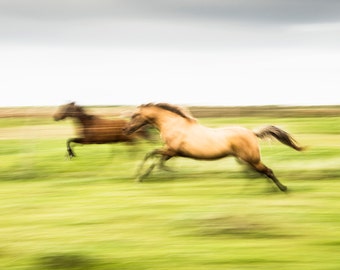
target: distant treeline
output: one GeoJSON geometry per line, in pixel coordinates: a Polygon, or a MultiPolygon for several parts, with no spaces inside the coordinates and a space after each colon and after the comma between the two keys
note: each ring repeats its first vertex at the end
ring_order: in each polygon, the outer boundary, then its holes
{"type": "MultiPolygon", "coordinates": [[[[191,112],[194,117],[198,118],[221,117],[254,117],[258,116],[265,117],[340,117],[340,105],[326,106],[281,106],[272,105],[268,106],[237,106],[233,107],[229,106],[186,106],[191,112]]],[[[57,107],[13,107],[9,108],[0,108],[0,118],[15,117],[52,117],[57,107]]],[[[136,107],[133,106],[116,105],[118,106],[90,106],[86,107],[90,113],[111,117],[129,117],[136,107]]]]}
{"type": "Polygon", "coordinates": [[[197,106],[189,107],[190,110],[194,117],[198,118],[211,117],[254,117],[258,116],[265,117],[331,117],[340,116],[340,105],[334,106],[276,106],[249,106],[227,107],[220,106],[216,107],[197,106]]]}

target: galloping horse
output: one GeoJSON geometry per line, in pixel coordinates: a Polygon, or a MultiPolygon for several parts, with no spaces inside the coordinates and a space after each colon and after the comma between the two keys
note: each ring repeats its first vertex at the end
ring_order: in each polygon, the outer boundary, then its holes
{"type": "Polygon", "coordinates": [[[81,128],[80,130],[81,136],[76,138],[71,138],[67,140],[67,151],[70,158],[75,157],[75,154],[71,147],[71,143],[86,144],[101,144],[123,142],[131,143],[135,141],[140,138],[148,139],[148,134],[145,130],[141,129],[134,134],[128,135],[122,131],[128,122],[123,119],[104,119],[94,115],[87,114],[82,107],[78,106],[73,102],[68,104],[60,106],[57,112],[53,116],[56,121],[62,120],[68,117],[76,119],[81,128]]]}
{"type": "Polygon", "coordinates": [[[146,155],[140,169],[138,179],[140,181],[150,173],[157,164],[153,163],[144,174],[140,173],[145,161],[150,158],[156,156],[160,156],[160,161],[159,165],[163,165],[164,162],[175,156],[191,158],[201,160],[215,160],[229,156],[233,156],[242,161],[248,164],[256,171],[270,178],[277,186],[282,191],[286,191],[287,187],[278,180],[271,169],[265,166],[261,161],[258,138],[272,137],[284,144],[298,151],[303,150],[289,134],[280,128],[273,126],[268,126],[258,131],[254,131],[241,127],[210,128],[202,125],[187,112],[180,108],[166,103],[148,104],[140,105],[132,116],[130,121],[124,130],[127,134],[131,134],[143,126],[149,124],[155,127],[160,133],[161,139],[165,144],[164,148],[156,149],[146,155]]]}

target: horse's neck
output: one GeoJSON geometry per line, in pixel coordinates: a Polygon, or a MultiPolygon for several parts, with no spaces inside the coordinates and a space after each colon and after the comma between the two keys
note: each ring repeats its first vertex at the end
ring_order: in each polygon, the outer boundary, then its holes
{"type": "Polygon", "coordinates": [[[178,116],[174,116],[170,114],[166,114],[158,117],[155,124],[157,128],[160,132],[168,131],[166,130],[171,130],[182,129],[182,126],[186,124],[187,124],[187,119],[178,116]]]}
{"type": "Polygon", "coordinates": [[[95,117],[92,115],[84,114],[80,114],[82,115],[79,115],[75,117],[78,122],[85,126],[89,124],[92,120],[95,117]]]}

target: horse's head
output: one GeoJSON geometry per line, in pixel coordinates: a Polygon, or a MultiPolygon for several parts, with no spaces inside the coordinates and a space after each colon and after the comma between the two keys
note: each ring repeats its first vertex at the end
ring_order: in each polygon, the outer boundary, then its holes
{"type": "Polygon", "coordinates": [[[179,119],[184,119],[190,122],[197,122],[196,119],[191,116],[190,112],[182,108],[166,103],[156,103],[158,104],[151,103],[147,103],[149,104],[140,105],[137,110],[132,116],[130,121],[124,129],[124,133],[130,134],[134,132],[138,129],[148,124],[155,126],[156,128],[160,128],[160,123],[168,120],[166,119],[172,119],[175,117],[179,119]]]}
{"type": "Polygon", "coordinates": [[[132,115],[130,120],[129,122],[123,130],[128,136],[142,127],[148,124],[152,124],[152,118],[147,114],[146,114],[144,108],[143,110],[143,106],[139,106],[136,112],[132,115]]]}
{"type": "Polygon", "coordinates": [[[68,117],[76,117],[79,113],[79,107],[75,105],[75,102],[72,102],[65,105],[60,106],[56,113],[53,116],[54,120],[57,121],[62,120],[68,117]]]}

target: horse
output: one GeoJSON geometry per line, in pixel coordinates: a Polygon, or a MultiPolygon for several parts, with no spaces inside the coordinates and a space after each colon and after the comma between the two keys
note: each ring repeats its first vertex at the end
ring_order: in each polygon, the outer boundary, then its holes
{"type": "Polygon", "coordinates": [[[142,138],[148,139],[149,135],[146,129],[141,129],[134,134],[128,135],[123,132],[123,128],[127,125],[128,121],[123,119],[105,119],[85,112],[84,108],[75,104],[75,101],[61,106],[54,114],[53,117],[55,121],[63,120],[68,117],[76,120],[76,122],[80,127],[80,136],[75,138],[69,138],[66,143],[68,157],[72,158],[76,156],[71,146],[71,143],[84,144],[100,144],[124,142],[129,143],[133,143],[142,138]]]}
{"type": "Polygon", "coordinates": [[[246,128],[237,126],[233,127],[211,128],[202,125],[186,110],[180,107],[166,103],[150,103],[139,105],[124,129],[126,134],[132,134],[145,125],[152,125],[157,129],[164,144],[162,148],[156,149],[146,154],[144,159],[137,174],[137,180],[141,182],[153,169],[157,163],[153,163],[144,174],[141,174],[145,161],[152,157],[159,157],[159,167],[164,167],[164,162],[173,157],[182,157],[200,160],[215,160],[230,156],[234,156],[243,163],[249,164],[252,169],[269,178],[283,192],[287,191],[287,187],[278,180],[271,169],[264,165],[261,159],[258,139],[262,139],[268,137],[274,138],[297,151],[302,151],[304,147],[299,146],[294,138],[285,131],[273,125],[269,125],[257,131],[250,130],[246,128]]]}

